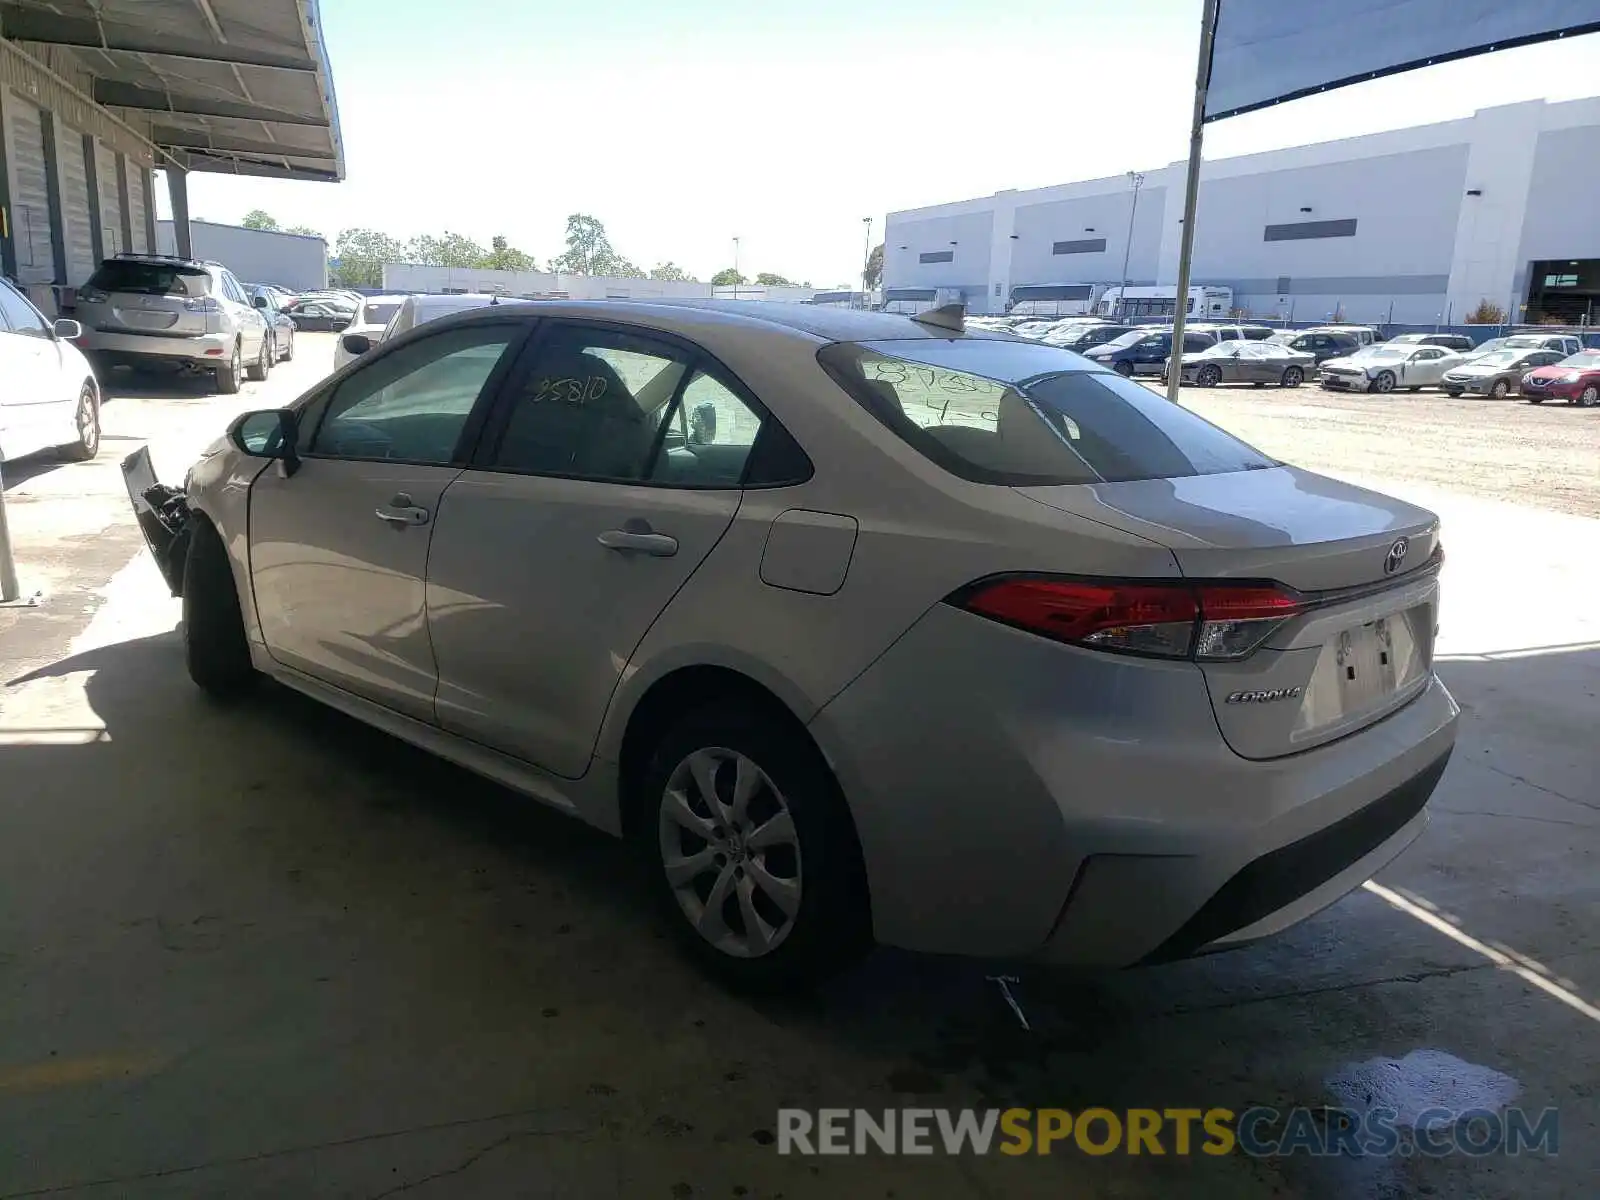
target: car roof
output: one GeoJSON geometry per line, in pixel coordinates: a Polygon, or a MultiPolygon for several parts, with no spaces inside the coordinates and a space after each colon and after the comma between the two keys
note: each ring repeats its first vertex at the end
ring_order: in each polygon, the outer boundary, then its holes
{"type": "MultiPolygon", "coordinates": [[[[924,324],[903,315],[774,301],[659,298],[647,300],[525,300],[501,297],[494,309],[605,320],[639,320],[644,324],[675,327],[687,332],[698,326],[737,326],[786,331],[821,342],[855,341],[862,342],[930,338],[948,340],[961,338],[1024,341],[1004,331],[974,328],[957,331],[924,324]]],[[[488,317],[482,306],[444,320],[469,321],[488,317]]],[[[469,296],[437,296],[438,300],[461,301],[469,296]]],[[[420,303],[434,297],[418,297],[420,303]]]]}

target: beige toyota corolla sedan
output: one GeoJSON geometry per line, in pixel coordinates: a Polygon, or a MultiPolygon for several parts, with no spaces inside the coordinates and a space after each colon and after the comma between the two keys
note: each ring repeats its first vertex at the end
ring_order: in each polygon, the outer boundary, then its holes
{"type": "Polygon", "coordinates": [[[1279,463],[1151,392],[1061,348],[966,329],[952,310],[915,318],[765,303],[615,302],[504,304],[430,323],[372,350],[284,410],[247,414],[196,464],[182,489],[157,485],[141,452],[124,466],[157,562],[184,603],[188,670],[204,690],[228,698],[264,675],[635,843],[646,856],[663,909],[691,952],[733,984],[771,987],[811,981],[879,944],[981,957],[1123,967],[1237,945],[1284,928],[1355,888],[1417,837],[1454,741],[1458,709],[1432,670],[1441,556],[1438,523],[1428,511],[1279,463]]]}

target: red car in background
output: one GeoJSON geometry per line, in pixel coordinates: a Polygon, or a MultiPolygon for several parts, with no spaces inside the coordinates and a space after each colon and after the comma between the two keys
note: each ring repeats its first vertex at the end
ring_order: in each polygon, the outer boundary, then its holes
{"type": "Polygon", "coordinates": [[[1564,399],[1570,404],[1588,407],[1600,406],[1600,349],[1585,349],[1555,364],[1538,368],[1524,375],[1521,381],[1521,393],[1531,404],[1540,404],[1546,399],[1564,399]]]}

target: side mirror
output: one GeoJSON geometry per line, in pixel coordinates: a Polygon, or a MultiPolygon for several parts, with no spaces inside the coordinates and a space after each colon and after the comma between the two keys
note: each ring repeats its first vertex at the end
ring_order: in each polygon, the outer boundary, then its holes
{"type": "Polygon", "coordinates": [[[228,438],[237,449],[249,456],[277,460],[282,464],[285,475],[291,475],[299,469],[300,463],[296,447],[298,432],[297,415],[292,409],[254,411],[241,415],[228,427],[228,438]]]}
{"type": "Polygon", "coordinates": [[[342,339],[342,345],[345,351],[356,356],[364,355],[372,349],[371,338],[363,334],[345,334],[342,339]]]}
{"type": "Polygon", "coordinates": [[[75,320],[67,319],[57,319],[53,322],[52,329],[54,337],[60,340],[74,340],[83,336],[83,330],[81,324],[75,320]]]}

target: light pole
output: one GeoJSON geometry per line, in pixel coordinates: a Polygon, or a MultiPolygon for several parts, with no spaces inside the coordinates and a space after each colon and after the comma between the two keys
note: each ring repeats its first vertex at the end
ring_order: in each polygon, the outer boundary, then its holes
{"type": "Polygon", "coordinates": [[[1145,173],[1130,170],[1127,174],[1131,185],[1132,193],[1127,239],[1125,243],[1121,287],[1119,292],[1118,313],[1119,318],[1126,312],[1129,260],[1139,191],[1145,179],[1145,173]]]}
{"type": "Polygon", "coordinates": [[[868,279],[870,267],[871,241],[873,217],[869,216],[863,218],[865,234],[864,243],[864,254],[862,274],[862,304],[863,310],[870,306],[868,300],[870,290],[868,279]]]}
{"type": "Polygon", "coordinates": [[[732,240],[733,244],[734,258],[733,272],[734,276],[734,299],[737,300],[739,295],[739,262],[740,238],[736,235],[732,240]]]}

